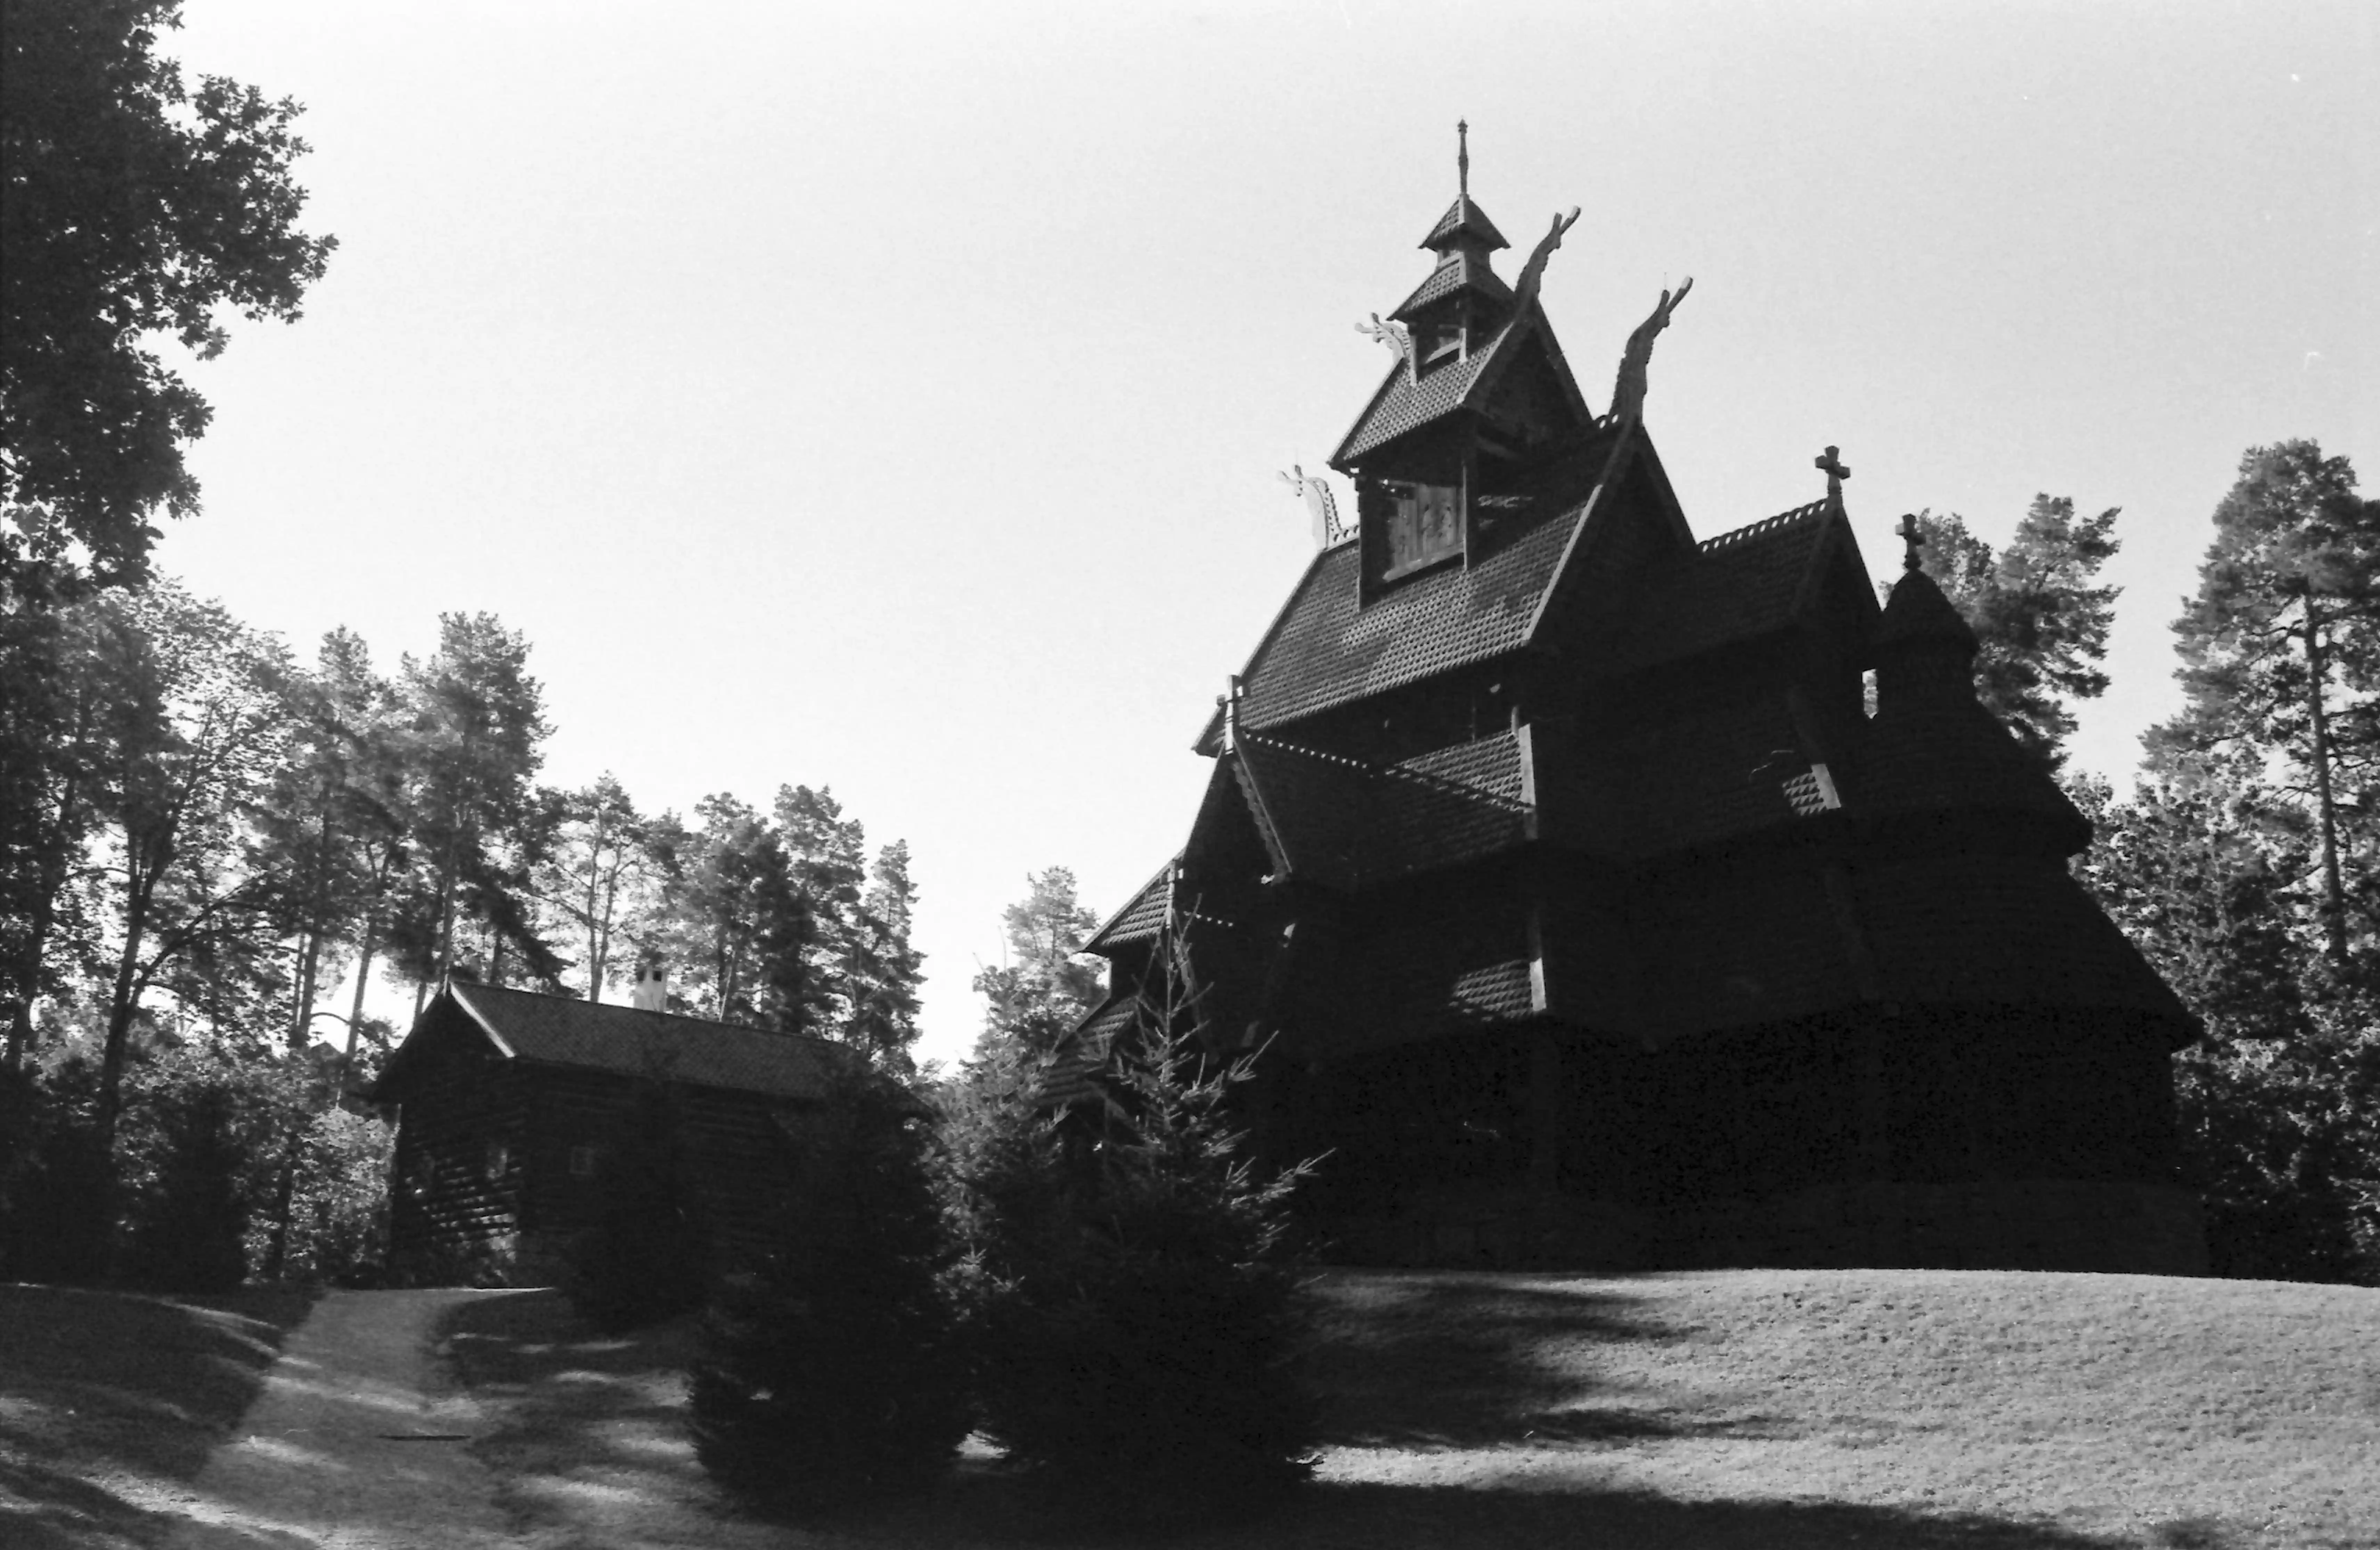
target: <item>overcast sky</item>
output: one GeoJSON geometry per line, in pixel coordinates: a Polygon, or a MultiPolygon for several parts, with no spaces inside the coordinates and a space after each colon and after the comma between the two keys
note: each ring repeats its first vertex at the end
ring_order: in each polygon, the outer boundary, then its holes
{"type": "Polygon", "coordinates": [[[2085,713],[2076,762],[2121,779],[2174,697],[2168,629],[2246,446],[2309,436],[2380,482],[2380,6],[2364,4],[1385,6],[1352,0],[1268,6],[380,5],[196,0],[167,53],[305,103],[307,227],[341,242],[298,324],[240,327],[222,359],[189,370],[217,415],[193,458],[206,511],[168,532],[161,566],[304,648],[337,624],[359,630],[385,665],[432,646],[439,611],[491,611],[528,635],[555,727],[543,779],[576,786],[610,769],[648,809],[827,784],[877,842],[910,842],[928,968],[926,1054],[962,1054],[981,1017],[967,983],[1030,869],[1066,864],[1104,914],[1178,846],[1208,767],[1187,746],[1311,554],[1305,513],[1275,474],[1325,461],[1389,363],[1352,323],[1399,300],[1428,270],[1415,244],[1454,194],[1454,121],[1470,120],[1473,194],[1524,250],[1557,208],[1585,207],[1543,285],[1548,312],[1594,408],[1605,408],[1621,342],[1667,285],[1696,279],[1652,361],[1646,419],[1696,534],[1709,536],[1822,495],[1813,455],[1835,442],[1870,569],[1892,566],[1900,512],[1955,511],[1997,542],[2039,490],[2123,509],[2112,692],[2085,713]]]}

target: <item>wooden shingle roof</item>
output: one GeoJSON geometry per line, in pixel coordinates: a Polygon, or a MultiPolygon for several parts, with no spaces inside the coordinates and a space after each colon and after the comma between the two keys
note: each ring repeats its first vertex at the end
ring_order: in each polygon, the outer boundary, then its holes
{"type": "Polygon", "coordinates": [[[1528,737],[1524,732],[1506,732],[1392,765],[1371,765],[1255,733],[1242,733],[1234,748],[1234,768],[1277,860],[1290,874],[1344,891],[1508,851],[1535,836],[1528,737]]]}
{"type": "MultiPolygon", "coordinates": [[[[833,1089],[839,1074],[857,1061],[853,1052],[814,1036],[782,1034],[672,1014],[478,984],[455,982],[440,992],[416,1025],[417,1034],[435,1017],[457,1013],[483,1035],[500,1057],[525,1064],[572,1068],[790,1099],[823,1100],[833,1089]]],[[[402,1094],[410,1035],[382,1076],[377,1092],[391,1097],[402,1094]]]]}
{"type": "Polygon", "coordinates": [[[1440,249],[1451,244],[1459,234],[1465,234],[1484,243],[1490,251],[1511,246],[1483,210],[1466,195],[1459,195],[1418,245],[1423,248],[1440,249]]]}
{"type": "Polygon", "coordinates": [[[1467,567],[1447,567],[1403,582],[1366,605],[1357,597],[1358,547],[1348,545],[1318,552],[1243,674],[1242,724],[1266,728],[1510,651],[1523,644],[1539,600],[1552,582],[1584,509],[1575,507],[1537,520],[1467,567]]]}

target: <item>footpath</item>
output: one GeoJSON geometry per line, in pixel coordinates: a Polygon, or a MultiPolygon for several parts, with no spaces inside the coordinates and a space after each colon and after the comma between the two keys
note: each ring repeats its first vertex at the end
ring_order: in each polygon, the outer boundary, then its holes
{"type": "Polygon", "coordinates": [[[470,1439],[492,1419],[440,1373],[432,1348],[436,1325],[458,1302],[506,1293],[435,1290],[328,1292],[290,1337],[234,1437],[217,1448],[192,1486],[194,1517],[168,1538],[169,1550],[510,1550],[517,1544],[493,1502],[494,1482],[468,1451],[470,1439]]]}

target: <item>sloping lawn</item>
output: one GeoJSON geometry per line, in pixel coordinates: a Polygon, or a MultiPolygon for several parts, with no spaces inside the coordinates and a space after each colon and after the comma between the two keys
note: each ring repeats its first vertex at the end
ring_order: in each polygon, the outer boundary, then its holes
{"type": "Polygon", "coordinates": [[[11,1546],[115,1547],[155,1544],[180,1519],[167,1509],[253,1400],[286,1332],[301,1320],[316,1295],[308,1289],[248,1289],[224,1297],[172,1298],[18,1284],[0,1285],[0,1543],[11,1546]]]}
{"type": "MultiPolygon", "coordinates": [[[[1749,1271],[1616,1278],[1333,1272],[1320,1282],[1325,1330],[1310,1367],[1329,1402],[1327,1447],[1317,1485],[1262,1521],[1164,1541],[1183,1547],[1628,1546],[2192,1547],[2380,1545],[2380,1293],[2343,1288],[2078,1275],[1749,1271]]],[[[573,1545],[1118,1544],[1131,1541],[1049,1525],[979,1444],[934,1496],[793,1531],[740,1520],[701,1476],[684,1432],[685,1323],[621,1341],[599,1338],[544,1293],[471,1305],[450,1328],[449,1350],[477,1395],[508,1406],[503,1430],[479,1444],[523,1531],[573,1545]]]]}

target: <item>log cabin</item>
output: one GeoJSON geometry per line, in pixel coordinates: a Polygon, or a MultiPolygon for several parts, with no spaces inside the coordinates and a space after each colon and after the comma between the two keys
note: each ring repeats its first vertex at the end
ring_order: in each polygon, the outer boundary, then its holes
{"type": "Polygon", "coordinates": [[[393,1167],[391,1258],[414,1278],[512,1284],[549,1279],[569,1238],[594,1223],[607,1165],[664,1096],[698,1209],[728,1253],[757,1247],[785,1192],[797,1184],[802,1138],[860,1063],[851,1051],[822,1039],[710,1022],[663,1011],[455,981],[439,990],[390,1060],[369,1096],[396,1111],[397,1136],[393,1167]]]}

